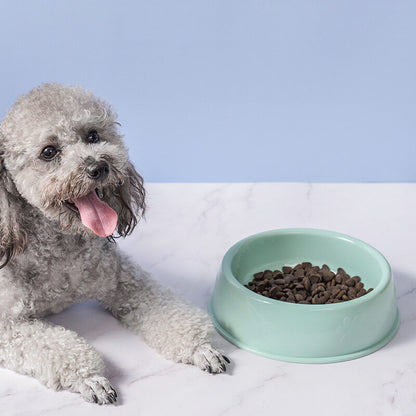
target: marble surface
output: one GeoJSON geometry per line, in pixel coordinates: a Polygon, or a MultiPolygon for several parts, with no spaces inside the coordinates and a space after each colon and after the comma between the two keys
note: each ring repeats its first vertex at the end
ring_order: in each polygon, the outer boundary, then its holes
{"type": "Polygon", "coordinates": [[[6,370],[0,369],[0,415],[196,415],[201,416],[284,415],[416,415],[416,184],[317,184],[295,183],[257,183],[253,184],[148,184],[148,211],[146,220],[142,221],[132,236],[118,244],[163,284],[172,288],[198,306],[206,310],[212,292],[219,263],[226,250],[238,240],[256,232],[285,227],[313,227],[342,232],[363,240],[379,249],[388,258],[393,270],[401,318],[401,326],[397,335],[387,346],[369,356],[342,363],[317,365],[294,364],[266,359],[237,348],[217,335],[216,344],[233,360],[229,371],[222,375],[209,375],[193,367],[167,361],[145,345],[139,337],[127,331],[94,301],[76,305],[49,320],[76,331],[90,342],[104,357],[110,379],[119,392],[118,406],[101,406],[85,403],[78,394],[48,390],[35,380],[6,370]]]}

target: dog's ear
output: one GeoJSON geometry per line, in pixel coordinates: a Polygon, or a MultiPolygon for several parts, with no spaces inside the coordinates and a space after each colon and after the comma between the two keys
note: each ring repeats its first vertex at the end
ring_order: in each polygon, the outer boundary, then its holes
{"type": "Polygon", "coordinates": [[[24,251],[27,241],[27,235],[22,225],[23,215],[23,207],[24,203],[16,188],[14,183],[4,165],[2,153],[0,149],[0,268],[4,267],[12,258],[16,252],[19,253],[24,251]]]}
{"type": "Polygon", "coordinates": [[[121,205],[121,208],[118,213],[119,217],[117,229],[118,234],[123,237],[129,235],[135,228],[139,220],[144,214],[146,208],[145,199],[145,190],[143,186],[143,178],[138,173],[130,161],[125,171],[125,179],[122,185],[117,190],[119,201],[121,205]]]}

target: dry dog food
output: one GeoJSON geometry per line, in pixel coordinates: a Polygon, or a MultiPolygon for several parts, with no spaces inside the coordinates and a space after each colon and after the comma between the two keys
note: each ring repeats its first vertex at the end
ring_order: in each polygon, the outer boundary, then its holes
{"type": "Polygon", "coordinates": [[[325,263],[321,268],[318,266],[314,266],[309,262],[304,262],[293,267],[287,266],[282,267],[282,270],[267,270],[254,274],[253,279],[245,286],[249,289],[264,296],[287,302],[303,304],[326,304],[337,303],[354,299],[362,296],[373,290],[372,288],[366,290],[359,276],[350,277],[342,268],[338,268],[335,274],[325,263]]]}

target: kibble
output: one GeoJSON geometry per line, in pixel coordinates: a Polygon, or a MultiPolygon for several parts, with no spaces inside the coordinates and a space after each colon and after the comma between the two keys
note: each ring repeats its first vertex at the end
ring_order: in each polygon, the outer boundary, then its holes
{"type": "Polygon", "coordinates": [[[288,266],[283,266],[281,270],[266,270],[262,272],[255,273],[252,280],[245,286],[249,289],[264,296],[278,300],[292,303],[307,304],[329,304],[342,302],[358,298],[372,291],[372,288],[366,290],[359,276],[351,276],[346,273],[344,269],[338,268],[335,274],[325,263],[322,267],[314,266],[309,262],[303,262],[294,267],[288,266]]]}

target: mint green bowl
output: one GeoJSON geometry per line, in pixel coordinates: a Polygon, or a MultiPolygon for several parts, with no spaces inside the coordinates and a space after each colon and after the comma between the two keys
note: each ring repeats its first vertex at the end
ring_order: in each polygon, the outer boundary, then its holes
{"type": "Polygon", "coordinates": [[[244,349],[266,357],[285,361],[307,363],[324,363],[344,361],[370,354],[388,343],[398,330],[400,321],[390,266],[382,254],[367,244],[349,236],[329,231],[310,229],[282,229],[257,234],[244,239],[232,246],[224,256],[210,303],[210,313],[217,330],[232,343],[244,349]],[[348,274],[360,276],[365,288],[374,290],[360,298],[336,304],[316,305],[293,304],[272,299],[255,293],[244,287],[251,279],[254,273],[268,269],[280,269],[285,265],[294,265],[306,261],[318,266],[326,264],[333,270],[342,267],[348,274]]]}

